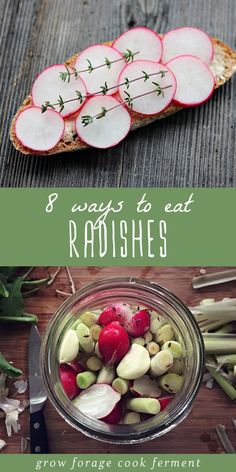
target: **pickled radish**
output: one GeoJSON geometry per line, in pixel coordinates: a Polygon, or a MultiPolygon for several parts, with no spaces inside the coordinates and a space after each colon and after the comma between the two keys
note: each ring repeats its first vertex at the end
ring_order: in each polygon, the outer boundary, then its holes
{"type": "Polygon", "coordinates": [[[35,151],[47,151],[55,147],[62,137],[64,132],[64,120],[56,111],[48,110],[44,113],[42,113],[41,108],[32,106],[23,110],[18,116],[15,123],[15,131],[17,138],[23,146],[35,151]]]}
{"type": "Polygon", "coordinates": [[[98,343],[100,353],[105,364],[113,365],[119,362],[127,353],[129,349],[130,344],[128,335],[125,329],[117,322],[113,322],[103,328],[99,336],[98,343]]]}
{"type": "Polygon", "coordinates": [[[105,417],[101,419],[104,422],[110,424],[117,424],[121,421],[122,417],[122,406],[120,401],[119,403],[117,403],[111,412],[105,417]]]}
{"type": "MultiPolygon", "coordinates": [[[[54,104],[58,102],[60,95],[64,101],[73,99],[77,97],[78,92],[80,92],[83,98],[64,104],[64,108],[60,113],[64,118],[72,115],[80,109],[87,93],[85,85],[82,79],[73,75],[70,76],[70,80],[63,81],[61,78],[60,73],[65,73],[67,70],[64,64],[59,64],[50,66],[43,70],[37,77],[32,88],[32,100],[34,105],[40,107],[46,103],[47,101],[54,105],[56,111],[60,112],[60,107],[54,104]]],[[[74,69],[68,68],[71,73],[74,69]]]]}
{"type": "Polygon", "coordinates": [[[80,112],[76,120],[76,130],[81,140],[87,144],[94,147],[104,149],[117,145],[120,141],[124,139],[130,130],[131,124],[131,118],[128,112],[120,103],[116,98],[109,96],[97,96],[89,99],[80,112]],[[92,117],[92,122],[86,125],[82,122],[86,116],[92,117]],[[107,111],[105,115],[97,120],[97,116],[106,110],[112,109],[110,108],[115,108],[111,111],[107,111]]]}
{"type": "Polygon", "coordinates": [[[117,92],[118,77],[124,66],[125,62],[121,53],[110,46],[97,44],[89,47],[80,53],[75,63],[75,67],[78,72],[85,83],[87,90],[89,94],[94,94],[99,92],[101,87],[107,85],[107,88],[115,87],[106,92],[109,96],[117,92]],[[106,65],[106,62],[108,63],[111,65],[106,65]]]}
{"type": "Polygon", "coordinates": [[[148,311],[149,310],[138,310],[140,311],[136,312],[128,322],[124,324],[125,328],[129,335],[136,338],[142,336],[149,330],[150,326],[150,315],[148,311]]]}
{"type": "Polygon", "coordinates": [[[121,395],[117,392],[110,386],[106,384],[95,384],[80,393],[80,395],[73,400],[74,406],[80,410],[84,414],[96,419],[103,419],[107,417],[111,413],[118,402],[120,401],[121,395]]]}
{"type": "Polygon", "coordinates": [[[74,369],[69,365],[65,364],[61,364],[59,369],[60,379],[64,390],[67,395],[71,400],[78,396],[80,392],[80,390],[77,385],[76,380],[76,375],[77,375],[74,369]]]}
{"type": "Polygon", "coordinates": [[[176,81],[173,73],[165,66],[155,62],[142,60],[133,62],[125,67],[119,77],[119,93],[123,102],[133,110],[144,115],[151,115],[160,113],[171,103],[175,95],[176,89],[176,81]],[[130,84],[127,87],[127,78],[130,84]],[[131,99],[131,105],[129,102],[129,96],[131,99]]]}
{"type": "Polygon", "coordinates": [[[193,55],[203,60],[208,65],[212,62],[214,55],[214,49],[212,41],[210,37],[204,32],[199,29],[191,27],[183,27],[171,31],[166,34],[163,39],[163,49],[162,62],[165,64],[174,58],[181,55],[193,55]]]}
{"type": "Polygon", "coordinates": [[[134,53],[139,52],[134,57],[134,61],[142,59],[146,60],[150,60],[159,62],[161,60],[162,52],[163,48],[161,39],[156,32],[145,27],[136,27],[129,30],[122,34],[113,42],[113,47],[117,48],[121,53],[125,53],[128,49],[134,53]]]}
{"type": "Polygon", "coordinates": [[[174,99],[175,103],[184,107],[191,107],[201,105],[210,99],[215,89],[215,79],[210,69],[202,60],[195,57],[185,55],[187,56],[180,56],[168,62],[167,66],[172,71],[176,78],[177,83],[177,87],[174,99]]]}

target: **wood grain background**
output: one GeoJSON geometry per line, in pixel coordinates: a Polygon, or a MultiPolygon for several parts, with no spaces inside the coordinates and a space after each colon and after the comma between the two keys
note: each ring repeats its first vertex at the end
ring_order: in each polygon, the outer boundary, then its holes
{"type": "Polygon", "coordinates": [[[0,0],[0,6],[1,104],[0,124],[1,130],[0,175],[0,186],[23,187],[57,186],[126,187],[184,186],[215,187],[236,186],[235,136],[236,114],[236,99],[235,78],[215,94],[209,103],[197,109],[186,110],[159,123],[155,123],[128,136],[126,140],[113,149],[105,151],[89,150],[77,153],[45,158],[22,156],[12,148],[8,135],[11,118],[28,92],[37,73],[49,64],[63,62],[68,57],[90,44],[112,39],[128,28],[137,25],[145,25],[162,33],[172,28],[187,25],[197,26],[228,43],[232,48],[236,48],[235,24],[236,20],[236,0],[0,0]]]}
{"type": "MultiPolygon", "coordinates": [[[[170,433],[158,439],[142,444],[141,453],[220,453],[222,450],[214,429],[217,424],[224,424],[232,442],[236,449],[236,433],[233,427],[231,419],[236,417],[236,409],[235,402],[230,401],[216,384],[212,390],[208,390],[203,384],[200,390],[191,413],[185,421],[170,433]],[[203,441],[205,434],[209,434],[208,442],[203,441]]],[[[191,285],[192,277],[199,273],[199,268],[193,267],[170,268],[130,267],[125,268],[93,267],[86,268],[76,267],[70,269],[77,289],[97,279],[120,276],[134,276],[152,280],[171,290],[188,305],[195,305],[203,298],[212,297],[218,300],[224,297],[235,297],[236,287],[236,282],[194,291],[191,285]]],[[[49,437],[50,453],[136,453],[140,452],[140,445],[130,445],[126,446],[110,445],[93,440],[86,437],[67,425],[48,401],[45,408],[45,415],[49,437]]],[[[42,335],[48,322],[61,303],[55,292],[56,288],[67,292],[69,288],[67,273],[63,268],[52,287],[42,288],[37,294],[27,299],[27,311],[39,315],[39,329],[42,335]]],[[[0,325],[0,348],[4,355],[18,367],[23,369],[25,378],[27,376],[27,358],[29,326],[0,325]]],[[[4,421],[0,418],[0,438],[7,440],[8,446],[2,453],[19,453],[21,436],[25,437],[29,436],[29,409],[20,416],[21,429],[20,433],[10,438],[6,438],[4,421]]],[[[35,270],[35,275],[42,276],[46,271],[42,268],[35,270]]],[[[207,268],[208,272],[217,270],[220,268],[207,268]]],[[[50,272],[54,273],[53,267],[50,272]]],[[[28,390],[25,397],[27,398],[28,390]]]]}

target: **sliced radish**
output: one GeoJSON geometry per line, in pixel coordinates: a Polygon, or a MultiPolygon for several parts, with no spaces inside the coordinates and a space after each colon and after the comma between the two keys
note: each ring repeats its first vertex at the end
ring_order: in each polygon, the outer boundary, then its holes
{"type": "Polygon", "coordinates": [[[191,27],[183,27],[171,31],[166,34],[163,39],[163,51],[162,62],[165,64],[174,58],[180,55],[193,55],[203,60],[208,65],[212,62],[214,55],[214,49],[212,41],[210,37],[204,32],[199,29],[191,27]]]}
{"type": "Polygon", "coordinates": [[[117,322],[113,322],[108,325],[102,329],[99,336],[98,343],[99,351],[105,364],[113,365],[121,361],[121,360],[127,353],[129,349],[130,344],[128,335],[124,328],[117,322]]]}
{"type": "Polygon", "coordinates": [[[141,60],[139,59],[151,60],[159,62],[161,60],[162,52],[162,41],[156,32],[145,27],[136,27],[129,30],[122,34],[113,42],[113,47],[117,48],[121,53],[125,53],[128,49],[133,53],[139,52],[134,56],[134,60],[141,60]]]}
{"type": "Polygon", "coordinates": [[[115,87],[106,92],[109,96],[117,92],[118,77],[124,66],[125,62],[121,53],[110,46],[102,45],[97,44],[86,48],[78,57],[75,63],[75,69],[79,72],[85,83],[89,94],[93,94],[101,92],[101,88],[106,83],[108,88],[115,87]],[[112,63],[109,66],[105,65],[106,59],[112,63]],[[87,70],[89,66],[93,68],[93,70],[87,70]]]}
{"type": "Polygon", "coordinates": [[[89,145],[94,147],[103,149],[115,146],[117,144],[124,139],[130,130],[131,124],[131,117],[127,110],[122,106],[118,100],[110,96],[96,96],[98,97],[93,97],[88,100],[80,112],[76,120],[76,129],[77,133],[81,139],[83,141],[89,145]],[[93,117],[101,113],[103,108],[108,110],[114,107],[118,107],[108,112],[103,118],[99,119],[94,118],[92,123],[85,126],[82,121],[84,116],[89,115],[93,117]]]}
{"type": "Polygon", "coordinates": [[[46,151],[55,147],[62,137],[64,132],[64,120],[56,111],[48,110],[44,113],[42,113],[41,108],[32,106],[23,110],[18,116],[15,123],[15,132],[18,140],[26,147],[35,151],[46,151]]]}
{"type": "Polygon", "coordinates": [[[97,384],[93,385],[82,392],[80,394],[73,402],[74,406],[79,409],[82,413],[87,415],[96,419],[103,419],[109,415],[120,400],[121,395],[117,392],[110,386],[106,384],[97,384]]]}
{"type": "Polygon", "coordinates": [[[121,421],[122,417],[122,405],[120,401],[119,403],[117,403],[113,409],[110,414],[109,414],[105,417],[101,419],[104,422],[110,424],[117,424],[121,421]]]}
{"type": "Polygon", "coordinates": [[[139,396],[155,398],[159,398],[161,395],[161,390],[158,386],[155,380],[153,380],[147,375],[145,375],[135,380],[134,381],[132,386],[130,390],[131,390],[133,394],[139,396]]]}
{"type": "Polygon", "coordinates": [[[215,89],[215,79],[209,67],[200,59],[193,56],[180,56],[171,60],[167,65],[172,71],[176,78],[177,84],[176,95],[175,93],[174,101],[179,105],[185,107],[190,107],[199,105],[204,103],[210,99],[215,89]]]}
{"type": "Polygon", "coordinates": [[[76,373],[77,374],[85,371],[85,369],[83,365],[75,359],[75,360],[69,363],[69,364],[73,369],[76,373]]]}
{"type": "Polygon", "coordinates": [[[143,61],[136,61],[126,66],[121,73],[119,79],[119,93],[122,100],[136,112],[146,115],[151,115],[160,113],[170,104],[174,97],[176,90],[176,81],[172,72],[165,66],[152,61],[143,61]],[[164,88],[163,93],[158,94],[155,90],[157,90],[157,85],[154,84],[158,84],[162,88],[164,88]],[[133,99],[132,106],[127,103],[127,93],[133,99]],[[127,79],[129,80],[129,86],[126,85],[127,79]],[[145,73],[149,78],[145,80],[145,73]]]}
{"type": "Polygon", "coordinates": [[[64,390],[67,395],[71,401],[74,398],[79,395],[80,391],[80,390],[77,385],[76,380],[76,375],[77,375],[74,369],[69,365],[65,364],[61,364],[59,368],[60,379],[64,390]]]}
{"type": "Polygon", "coordinates": [[[133,337],[138,337],[142,336],[149,330],[150,326],[150,319],[151,321],[150,315],[148,310],[143,309],[136,312],[128,322],[124,324],[124,326],[129,335],[133,337]]]}
{"type": "Polygon", "coordinates": [[[173,400],[174,396],[167,396],[165,397],[159,398],[159,402],[161,407],[161,411],[163,411],[169,404],[173,400]]]}
{"type": "MultiPolygon", "coordinates": [[[[32,89],[32,96],[33,104],[41,107],[48,100],[51,104],[56,104],[60,95],[64,101],[72,99],[77,97],[77,92],[81,93],[82,97],[85,97],[87,92],[85,85],[82,79],[73,75],[70,76],[70,81],[67,80],[63,81],[60,76],[60,73],[65,73],[67,70],[64,64],[59,64],[50,66],[45,69],[39,74],[34,83],[32,89]]],[[[60,113],[64,117],[70,116],[81,108],[82,104],[78,98],[77,100],[64,104],[64,110],[60,113]]],[[[59,112],[59,106],[55,105],[55,110],[59,112]]],[[[68,68],[72,73],[73,69],[68,68]]]]}

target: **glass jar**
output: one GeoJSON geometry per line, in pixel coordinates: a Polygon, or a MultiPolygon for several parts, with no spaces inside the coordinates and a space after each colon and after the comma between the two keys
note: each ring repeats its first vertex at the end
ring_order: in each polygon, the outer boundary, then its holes
{"type": "Polygon", "coordinates": [[[49,325],[42,343],[41,356],[41,369],[47,392],[49,398],[60,415],[73,427],[88,436],[101,441],[120,444],[136,443],[150,440],[165,434],[179,424],[189,413],[201,383],[204,366],[204,346],[202,336],[194,317],[186,306],[172,293],[155,283],[136,279],[131,277],[102,280],[85,287],[66,300],[58,310],[49,325]],[[59,369],[58,354],[62,338],[78,317],[85,311],[102,309],[113,303],[127,303],[133,305],[145,307],[162,315],[171,323],[176,332],[185,352],[184,384],[181,390],[169,404],[167,408],[155,416],[135,425],[111,425],[87,416],[79,412],[65,394],[59,379],[59,369]]]}

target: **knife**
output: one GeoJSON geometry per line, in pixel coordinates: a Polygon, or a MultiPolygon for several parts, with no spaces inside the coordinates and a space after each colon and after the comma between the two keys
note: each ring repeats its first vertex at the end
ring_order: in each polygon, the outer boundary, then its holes
{"type": "Polygon", "coordinates": [[[30,429],[31,449],[31,453],[49,453],[48,446],[47,433],[43,413],[43,408],[47,398],[40,370],[39,359],[41,342],[39,333],[37,328],[34,324],[31,328],[29,339],[28,364],[29,372],[29,386],[30,408],[30,429]]]}

